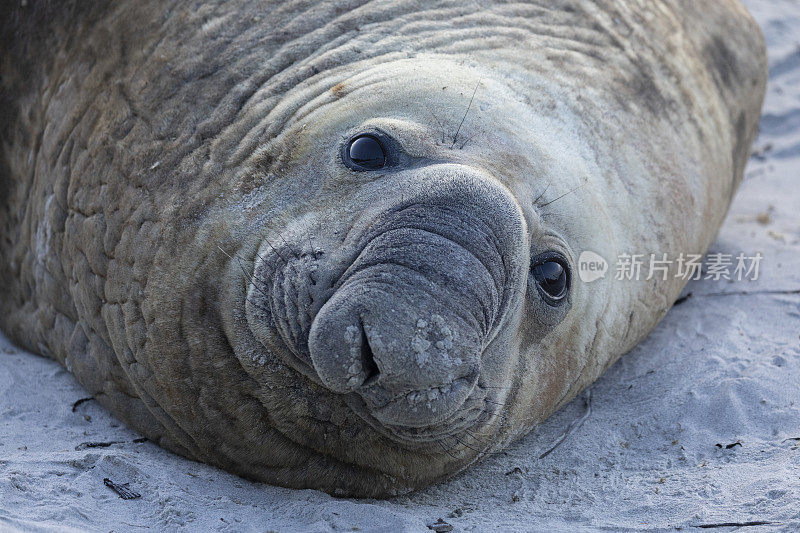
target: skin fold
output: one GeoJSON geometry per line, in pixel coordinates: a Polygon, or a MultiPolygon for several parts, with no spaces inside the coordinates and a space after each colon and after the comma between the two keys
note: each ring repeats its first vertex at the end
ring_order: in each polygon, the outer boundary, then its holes
{"type": "Polygon", "coordinates": [[[713,241],[742,175],[756,130],[766,81],[765,47],[760,30],[737,0],[490,2],[361,1],[36,3],[9,5],[1,36],[0,271],[0,326],[17,344],[61,362],[100,403],[148,438],[179,454],[269,483],[354,496],[386,496],[403,493],[445,478],[521,436],[585,388],[651,330],[677,298],[686,280],[675,276],[617,280],[612,274],[588,284],[578,279],[576,262],[587,249],[611,261],[621,254],[702,254],[713,241]],[[386,162],[375,171],[348,167],[349,142],[366,134],[381,142],[386,162]],[[561,261],[568,280],[567,296],[553,304],[530,272],[543,261],[561,261]]]}

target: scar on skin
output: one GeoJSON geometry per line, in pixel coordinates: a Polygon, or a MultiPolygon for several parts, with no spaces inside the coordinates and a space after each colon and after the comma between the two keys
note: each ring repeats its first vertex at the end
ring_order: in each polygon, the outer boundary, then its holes
{"type": "Polygon", "coordinates": [[[332,94],[332,95],[338,98],[342,97],[344,94],[345,90],[345,86],[341,81],[329,89],[332,94]]]}

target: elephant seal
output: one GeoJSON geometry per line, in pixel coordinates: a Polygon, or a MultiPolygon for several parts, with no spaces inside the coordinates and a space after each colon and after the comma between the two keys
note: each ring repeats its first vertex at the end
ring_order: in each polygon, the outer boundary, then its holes
{"type": "Polygon", "coordinates": [[[149,439],[184,456],[254,479],[290,487],[312,487],[340,495],[385,496],[402,493],[448,477],[524,434],[581,391],[650,331],[679,295],[685,278],[581,281],[575,273],[577,256],[587,249],[609,260],[623,253],[703,253],[713,240],[740,180],[757,127],[766,78],[764,37],[742,6],[735,0],[555,0],[549,3],[365,1],[220,1],[206,4],[134,1],[15,4],[2,29],[2,295],[1,326],[18,344],[63,363],[99,402],[149,439]]]}

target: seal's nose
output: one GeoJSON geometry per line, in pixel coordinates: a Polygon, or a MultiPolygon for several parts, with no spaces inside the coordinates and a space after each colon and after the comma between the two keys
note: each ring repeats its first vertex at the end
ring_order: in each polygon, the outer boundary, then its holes
{"type": "Polygon", "coordinates": [[[377,418],[386,423],[410,425],[426,425],[448,413],[463,402],[477,377],[484,337],[497,294],[492,277],[477,258],[453,242],[422,230],[403,228],[384,233],[375,239],[362,254],[356,271],[334,294],[319,312],[312,325],[309,337],[309,348],[314,367],[324,384],[335,392],[344,393],[355,391],[363,396],[377,418]]]}
{"type": "Polygon", "coordinates": [[[522,215],[508,194],[476,194],[475,189],[455,190],[391,209],[375,224],[371,238],[314,319],[309,334],[308,345],[313,367],[324,385],[337,393],[359,393],[373,416],[385,424],[419,427],[439,423],[453,414],[469,396],[479,376],[482,352],[502,318],[509,294],[520,283],[519,276],[509,272],[509,265],[520,265],[519,254],[527,254],[522,215]]]}

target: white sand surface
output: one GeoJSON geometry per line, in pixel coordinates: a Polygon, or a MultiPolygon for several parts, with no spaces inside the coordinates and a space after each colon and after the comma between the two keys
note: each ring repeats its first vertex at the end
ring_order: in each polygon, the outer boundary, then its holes
{"type": "Polygon", "coordinates": [[[440,518],[456,531],[702,531],[800,531],[800,3],[796,0],[747,0],[747,4],[764,28],[769,48],[771,81],[759,136],[745,180],[712,252],[764,254],[758,281],[697,281],[686,287],[692,296],[672,310],[645,342],[623,358],[591,388],[590,411],[580,397],[505,452],[488,458],[456,478],[411,495],[387,501],[338,499],[313,490],[296,491],[250,482],[216,469],[180,458],[140,438],[91,400],[72,407],[87,394],[66,370],[50,360],[21,351],[0,337],[0,530],[193,531],[425,531],[440,518]],[[103,483],[107,478],[141,495],[125,501],[103,483]],[[540,459],[574,421],[573,430],[555,450],[540,459]],[[102,448],[84,443],[112,443],[102,448]]]}

